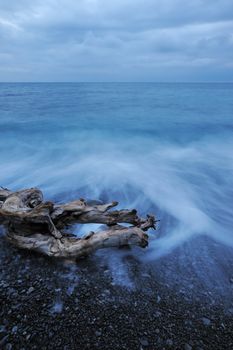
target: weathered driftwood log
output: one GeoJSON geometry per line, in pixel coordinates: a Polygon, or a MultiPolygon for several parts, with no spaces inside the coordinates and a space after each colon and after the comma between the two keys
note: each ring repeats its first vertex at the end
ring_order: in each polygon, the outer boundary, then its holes
{"type": "Polygon", "coordinates": [[[128,245],[137,245],[143,247],[148,246],[148,235],[144,232],[151,228],[155,228],[156,219],[152,216],[148,215],[146,219],[138,218],[136,209],[130,210],[120,210],[108,211],[119,203],[115,202],[107,204],[93,204],[87,202],[83,199],[64,204],[55,204],[52,202],[43,202],[43,195],[41,191],[35,188],[27,189],[15,192],[3,188],[0,191],[0,223],[6,227],[6,235],[9,241],[16,245],[17,247],[37,251],[50,256],[61,257],[71,257],[78,258],[85,256],[98,249],[109,247],[120,247],[128,245]],[[106,229],[98,232],[91,232],[80,238],[66,232],[67,228],[73,223],[99,223],[108,225],[106,229]],[[118,225],[118,223],[125,223],[133,225],[127,227],[118,225]]]}

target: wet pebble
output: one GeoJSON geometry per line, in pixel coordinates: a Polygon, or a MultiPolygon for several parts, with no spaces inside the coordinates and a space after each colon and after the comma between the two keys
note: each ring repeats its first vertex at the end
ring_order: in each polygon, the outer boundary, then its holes
{"type": "Polygon", "coordinates": [[[202,321],[205,326],[209,326],[211,324],[211,320],[205,317],[204,318],[203,316],[202,321]]]}
{"type": "Polygon", "coordinates": [[[12,329],[12,333],[15,334],[16,334],[18,330],[18,326],[14,326],[12,329]]]}
{"type": "Polygon", "coordinates": [[[6,330],[6,329],[5,325],[0,325],[0,333],[4,333],[6,330]]]}
{"type": "Polygon", "coordinates": [[[139,340],[141,345],[145,347],[149,346],[149,342],[148,342],[147,338],[143,337],[144,338],[140,338],[140,340],[139,340]]]}
{"type": "Polygon", "coordinates": [[[31,294],[35,289],[34,287],[30,287],[27,292],[27,294],[31,294]]]}
{"type": "Polygon", "coordinates": [[[167,339],[166,341],[166,345],[170,347],[173,346],[173,342],[172,339],[167,339]]]}

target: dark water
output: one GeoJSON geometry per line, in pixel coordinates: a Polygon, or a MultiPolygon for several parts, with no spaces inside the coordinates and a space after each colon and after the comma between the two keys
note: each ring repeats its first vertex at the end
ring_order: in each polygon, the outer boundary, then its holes
{"type": "Polygon", "coordinates": [[[0,184],[11,189],[38,186],[45,192],[47,198],[68,199],[83,196],[106,200],[119,200],[122,207],[137,207],[141,213],[156,212],[161,221],[157,239],[153,240],[147,256],[157,257],[170,251],[195,235],[206,235],[229,246],[233,246],[233,136],[233,84],[126,84],[99,84],[95,83],[79,84],[2,84],[0,86],[0,139],[1,159],[0,184]]]}

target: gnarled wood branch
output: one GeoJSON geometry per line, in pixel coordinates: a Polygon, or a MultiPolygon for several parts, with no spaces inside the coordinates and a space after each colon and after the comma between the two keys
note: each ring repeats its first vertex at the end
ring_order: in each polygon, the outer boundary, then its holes
{"type": "Polygon", "coordinates": [[[71,257],[78,258],[85,256],[98,249],[108,247],[119,247],[127,245],[137,245],[142,247],[146,247],[148,243],[148,235],[144,232],[151,228],[155,228],[156,219],[152,216],[148,215],[146,219],[141,219],[137,214],[136,210],[110,210],[118,204],[117,202],[105,204],[91,204],[82,199],[64,204],[55,204],[52,202],[44,202],[42,192],[35,188],[27,189],[15,192],[3,188],[0,192],[0,223],[4,225],[7,229],[7,239],[18,247],[37,251],[50,256],[61,257],[71,257]],[[81,238],[76,237],[65,232],[67,226],[75,223],[99,223],[107,225],[107,229],[96,233],[91,232],[81,238]],[[126,227],[118,225],[118,223],[125,223],[133,225],[126,227]]]}

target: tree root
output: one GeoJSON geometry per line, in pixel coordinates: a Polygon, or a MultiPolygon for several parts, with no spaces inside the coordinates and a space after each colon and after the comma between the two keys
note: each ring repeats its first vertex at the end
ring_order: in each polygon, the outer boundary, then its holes
{"type": "Polygon", "coordinates": [[[88,255],[98,249],[110,247],[120,247],[128,245],[137,245],[145,248],[148,244],[148,235],[144,232],[151,228],[155,229],[155,225],[157,221],[154,216],[148,215],[146,219],[139,218],[136,210],[116,210],[108,211],[118,204],[117,202],[103,204],[91,205],[83,199],[63,204],[55,204],[52,202],[44,202],[42,192],[35,188],[27,189],[15,192],[2,188],[0,191],[0,223],[6,227],[6,236],[10,242],[20,248],[37,251],[49,256],[60,257],[71,257],[77,259],[88,255]],[[80,238],[74,236],[66,233],[66,228],[75,223],[98,223],[107,225],[106,229],[98,232],[91,232],[80,238]],[[126,227],[117,224],[120,223],[132,224],[126,227]]]}

